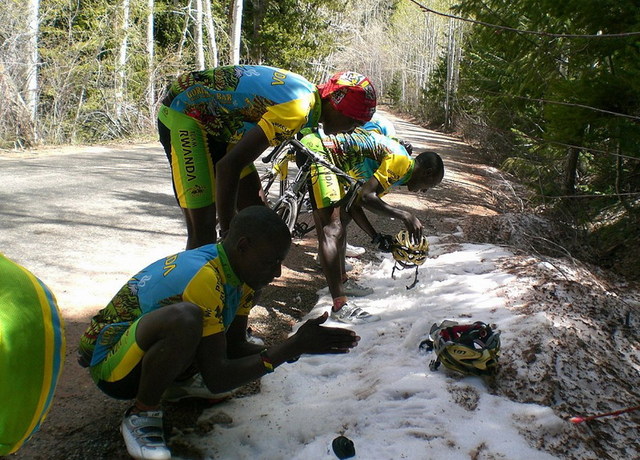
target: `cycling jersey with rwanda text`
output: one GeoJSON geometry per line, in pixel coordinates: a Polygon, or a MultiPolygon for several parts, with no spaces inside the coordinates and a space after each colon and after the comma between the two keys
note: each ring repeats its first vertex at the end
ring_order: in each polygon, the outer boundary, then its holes
{"type": "Polygon", "coordinates": [[[224,66],[206,70],[187,73],[181,76],[172,84],[160,110],[159,118],[169,129],[179,129],[179,118],[172,114],[173,111],[184,114],[197,120],[208,134],[214,137],[216,141],[234,144],[238,142],[245,132],[257,125],[263,130],[271,145],[278,145],[283,141],[292,137],[305,126],[316,127],[319,119],[321,105],[317,87],[301,76],[285,70],[266,66],[224,66]]]}
{"type": "Polygon", "coordinates": [[[203,311],[203,337],[225,331],[237,315],[247,316],[253,305],[254,291],[237,277],[230,266],[225,252],[221,244],[209,244],[196,249],[184,251],[160,260],[150,265],[131,278],[121,289],[106,307],[93,317],[90,325],[81,338],[79,349],[80,354],[79,361],[84,366],[92,365],[100,359],[92,354],[100,349],[102,354],[106,355],[106,351],[115,344],[132,323],[143,315],[165,306],[186,301],[199,306],[203,311]]]}
{"type": "Polygon", "coordinates": [[[310,149],[323,154],[336,166],[355,178],[366,181],[372,177],[376,178],[386,193],[392,186],[405,184],[410,178],[414,167],[414,161],[401,144],[386,136],[358,128],[352,132],[333,135],[323,135],[317,134],[305,137],[303,141],[310,149]]]}

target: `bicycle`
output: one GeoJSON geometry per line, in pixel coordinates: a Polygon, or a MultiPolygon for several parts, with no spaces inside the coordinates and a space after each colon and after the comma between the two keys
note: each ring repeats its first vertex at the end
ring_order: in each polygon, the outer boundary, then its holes
{"type": "Polygon", "coordinates": [[[329,162],[323,157],[307,148],[297,139],[289,139],[282,144],[262,160],[265,163],[272,162],[272,167],[265,173],[261,179],[265,193],[265,201],[286,223],[294,238],[300,238],[316,228],[313,223],[312,208],[308,191],[309,177],[311,173],[311,165],[315,163],[326,168],[344,180],[349,184],[349,189],[345,197],[345,210],[348,212],[357,196],[357,192],[363,182],[355,179],[329,162]],[[305,160],[299,167],[293,180],[289,181],[289,163],[296,159],[297,155],[302,155],[305,160]],[[273,184],[278,176],[280,188],[278,196],[273,200],[269,201],[268,194],[273,184]]]}

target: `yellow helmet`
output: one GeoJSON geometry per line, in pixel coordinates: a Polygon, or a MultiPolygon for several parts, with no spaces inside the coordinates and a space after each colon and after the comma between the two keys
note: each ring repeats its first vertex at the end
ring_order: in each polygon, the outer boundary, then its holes
{"type": "Polygon", "coordinates": [[[461,325],[453,321],[443,321],[440,325],[434,324],[431,329],[430,340],[438,358],[430,364],[431,369],[435,371],[441,362],[445,367],[464,374],[481,375],[492,375],[497,371],[500,348],[500,333],[492,330],[491,326],[479,321],[472,324],[461,325]]]}
{"type": "Polygon", "coordinates": [[[411,240],[410,236],[407,230],[401,230],[396,236],[392,248],[392,254],[395,261],[405,268],[422,265],[426,260],[429,248],[429,244],[426,237],[422,236],[419,242],[415,243],[411,240]]]}

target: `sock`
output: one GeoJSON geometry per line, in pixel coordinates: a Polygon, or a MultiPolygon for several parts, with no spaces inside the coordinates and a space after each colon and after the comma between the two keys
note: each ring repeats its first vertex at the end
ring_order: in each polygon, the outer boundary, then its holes
{"type": "Polygon", "coordinates": [[[136,413],[142,412],[155,411],[159,410],[159,406],[157,405],[152,405],[154,406],[144,404],[137,400],[136,400],[133,407],[131,409],[131,413],[138,414],[136,413]]]}
{"type": "Polygon", "coordinates": [[[337,311],[341,309],[347,302],[347,297],[345,296],[340,296],[342,297],[337,297],[333,299],[333,308],[332,306],[333,311],[337,311]]]}

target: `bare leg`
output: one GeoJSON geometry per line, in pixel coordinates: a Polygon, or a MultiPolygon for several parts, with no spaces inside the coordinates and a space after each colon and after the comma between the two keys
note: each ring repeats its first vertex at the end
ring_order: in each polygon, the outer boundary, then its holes
{"type": "Polygon", "coordinates": [[[194,362],[197,348],[200,342],[202,333],[202,310],[196,305],[184,302],[160,308],[142,317],[136,331],[136,342],[145,352],[142,362],[142,370],[136,400],[146,407],[158,407],[163,393],[176,378],[181,374],[194,362]]]}
{"type": "Polygon", "coordinates": [[[217,238],[216,225],[216,210],[215,203],[202,208],[192,209],[181,208],[185,217],[187,227],[188,237],[186,249],[193,249],[208,244],[215,243],[217,238]]]}
{"type": "Polygon", "coordinates": [[[240,180],[237,201],[237,207],[238,211],[252,205],[265,205],[264,194],[261,185],[258,173],[255,171],[240,180]]]}
{"type": "Polygon", "coordinates": [[[345,266],[346,262],[346,255],[347,233],[347,227],[351,220],[351,216],[340,206],[340,220],[343,231],[342,233],[341,246],[341,253],[342,255],[340,259],[341,261],[341,282],[343,283],[347,278],[345,266]]]}
{"type": "Polygon", "coordinates": [[[346,240],[340,217],[340,208],[324,208],[314,210],[314,219],[317,231],[319,260],[329,287],[329,290],[333,299],[345,296],[343,285],[344,263],[344,250],[346,240]]]}

